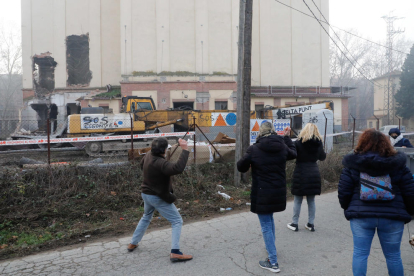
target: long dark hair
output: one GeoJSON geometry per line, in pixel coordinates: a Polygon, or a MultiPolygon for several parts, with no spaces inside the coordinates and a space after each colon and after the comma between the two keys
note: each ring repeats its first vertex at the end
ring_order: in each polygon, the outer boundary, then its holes
{"type": "Polygon", "coordinates": [[[397,151],[392,146],[389,139],[382,133],[374,129],[366,129],[363,133],[359,139],[358,144],[354,151],[359,154],[362,154],[368,152],[374,152],[378,153],[382,156],[387,157],[396,155],[397,151]]]}

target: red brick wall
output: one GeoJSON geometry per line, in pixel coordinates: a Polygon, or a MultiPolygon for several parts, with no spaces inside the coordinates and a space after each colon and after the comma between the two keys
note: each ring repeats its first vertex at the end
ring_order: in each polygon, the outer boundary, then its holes
{"type": "Polygon", "coordinates": [[[89,103],[89,100],[81,100],[80,105],[82,108],[87,107],[88,107],[89,103]]]}
{"type": "Polygon", "coordinates": [[[196,109],[199,110],[209,110],[209,101],[202,103],[198,103],[197,101],[196,105],[196,109]]]}
{"type": "MultiPolygon", "coordinates": [[[[121,92],[122,96],[131,96],[133,91],[143,91],[154,90],[158,91],[158,109],[165,109],[170,107],[170,90],[195,90],[198,92],[207,92],[211,90],[230,90],[237,91],[237,82],[165,82],[161,83],[141,82],[121,82],[121,92]],[[165,98],[165,103],[161,102],[165,98]]],[[[208,108],[205,102],[204,106],[208,108]]]]}
{"type": "Polygon", "coordinates": [[[28,99],[26,98],[34,97],[35,95],[34,90],[30,90],[27,89],[23,90],[22,89],[23,96],[23,100],[28,99]]]}

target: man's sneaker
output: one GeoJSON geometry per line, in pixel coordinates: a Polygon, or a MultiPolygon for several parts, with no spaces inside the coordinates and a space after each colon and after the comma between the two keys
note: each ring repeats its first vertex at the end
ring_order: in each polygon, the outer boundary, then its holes
{"type": "Polygon", "coordinates": [[[192,260],[194,258],[190,255],[180,254],[176,254],[172,253],[170,255],[170,261],[173,262],[180,262],[192,260]]]}
{"type": "Polygon", "coordinates": [[[129,244],[127,248],[128,251],[131,252],[137,248],[138,247],[138,243],[137,245],[129,244]]]}
{"type": "Polygon", "coordinates": [[[298,230],[298,225],[293,223],[289,223],[288,225],[287,223],[287,226],[290,230],[295,231],[297,232],[298,230]]]}
{"type": "Polygon", "coordinates": [[[314,232],[315,231],[314,224],[307,223],[305,226],[305,228],[312,232],[314,232]]]}
{"type": "Polygon", "coordinates": [[[270,271],[276,273],[280,272],[279,266],[276,262],[276,264],[271,264],[269,260],[269,259],[264,260],[266,261],[259,261],[259,266],[262,268],[270,271]]]}

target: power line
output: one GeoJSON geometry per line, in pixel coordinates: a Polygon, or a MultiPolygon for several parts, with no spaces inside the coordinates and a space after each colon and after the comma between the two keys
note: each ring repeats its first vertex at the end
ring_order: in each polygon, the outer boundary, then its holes
{"type": "MultiPolygon", "coordinates": [[[[369,42],[388,49],[390,48],[384,45],[365,38],[355,34],[336,26],[332,25],[325,21],[315,18],[311,15],[290,6],[277,0],[274,0],[278,3],[287,7],[300,13],[309,17],[311,17],[319,21],[320,22],[328,24],[331,28],[335,28],[349,34],[358,38],[369,42]]],[[[411,54],[401,51],[394,49],[392,49],[393,51],[408,55],[412,55],[411,54]]]]}
{"type": "Polygon", "coordinates": [[[408,53],[398,50],[394,49],[390,49],[389,47],[376,42],[370,40],[354,34],[348,31],[342,29],[338,27],[331,25],[331,27],[336,28],[342,31],[354,36],[363,40],[365,40],[369,42],[385,48],[397,52],[408,55],[412,55],[409,53],[408,53]]]}
{"type": "Polygon", "coordinates": [[[354,60],[357,65],[361,68],[363,67],[358,63],[357,59],[353,56],[351,52],[346,46],[337,34],[333,29],[330,24],[321,11],[314,1],[315,0],[311,0],[321,15],[324,19],[326,23],[332,30],[335,35],[341,43],[346,50],[347,50],[349,54],[354,60]]]}
{"type": "MultiPolygon", "coordinates": [[[[352,62],[346,55],[339,46],[333,39],[330,35],[329,33],[322,24],[320,20],[318,20],[318,19],[306,2],[307,1],[303,0],[304,3],[317,21],[325,32],[326,32],[328,36],[332,41],[345,57],[351,64],[362,76],[375,85],[382,87],[382,86],[371,80],[363,74],[360,69],[355,66],[352,62]]],[[[327,23],[328,25],[330,24],[328,23],[327,23]]]]}

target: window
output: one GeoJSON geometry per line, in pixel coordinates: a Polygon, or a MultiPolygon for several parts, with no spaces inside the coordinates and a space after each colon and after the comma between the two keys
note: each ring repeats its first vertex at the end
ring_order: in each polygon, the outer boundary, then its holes
{"type": "Polygon", "coordinates": [[[109,104],[100,104],[99,107],[102,107],[105,114],[109,113],[109,104]]]}
{"type": "Polygon", "coordinates": [[[255,107],[256,114],[257,118],[264,119],[264,113],[263,108],[264,110],[264,104],[256,104],[255,107]]]}
{"type": "Polygon", "coordinates": [[[255,111],[259,111],[263,109],[264,109],[264,105],[262,104],[256,104],[255,107],[255,111]]]}
{"type": "Polygon", "coordinates": [[[194,110],[194,102],[174,102],[173,104],[173,108],[179,110],[194,110]]]}
{"type": "Polygon", "coordinates": [[[369,123],[369,128],[373,128],[373,122],[371,120],[369,123]]]}
{"type": "Polygon", "coordinates": [[[215,110],[228,110],[228,102],[226,101],[216,101],[215,104],[215,110]]]}
{"type": "Polygon", "coordinates": [[[137,110],[153,110],[152,106],[150,102],[139,102],[137,101],[132,103],[132,108],[136,109],[137,110]]]}

